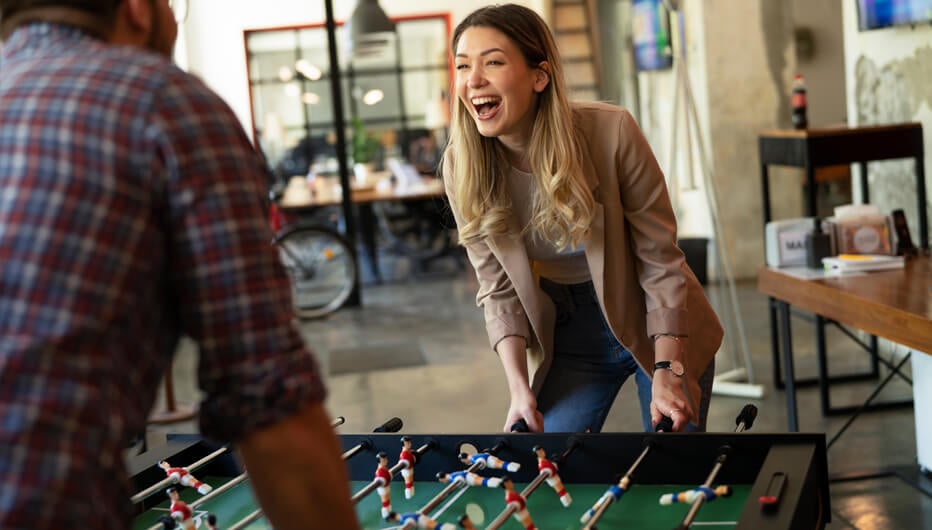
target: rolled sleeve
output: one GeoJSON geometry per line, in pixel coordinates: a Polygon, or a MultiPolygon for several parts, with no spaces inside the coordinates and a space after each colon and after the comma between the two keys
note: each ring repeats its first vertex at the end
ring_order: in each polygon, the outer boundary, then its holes
{"type": "Polygon", "coordinates": [[[310,353],[302,349],[286,355],[280,355],[255,363],[244,363],[232,368],[228,367],[211,373],[202,384],[212,389],[200,406],[200,432],[210,438],[221,441],[235,442],[246,434],[284,419],[296,413],[302,404],[309,402],[319,402],[325,399],[326,393],[316,362],[310,353]]]}
{"type": "Polygon", "coordinates": [[[684,255],[677,245],[677,227],[664,176],[645,137],[629,113],[624,111],[620,121],[620,134],[623,147],[618,151],[617,166],[620,175],[626,175],[620,190],[634,250],[639,281],[645,294],[647,334],[651,336],[663,333],[686,335],[688,330],[687,287],[684,255]]]}
{"type": "Polygon", "coordinates": [[[265,190],[268,174],[263,160],[257,155],[232,112],[216,95],[189,85],[186,90],[170,86],[160,100],[161,119],[155,120],[152,137],[159,143],[168,178],[165,185],[168,208],[173,294],[184,330],[200,347],[198,372],[199,384],[205,395],[200,411],[202,433],[221,442],[234,441],[251,431],[294,414],[305,402],[324,400],[325,390],[317,363],[294,326],[289,281],[271,243],[272,233],[267,223],[265,190]]]}

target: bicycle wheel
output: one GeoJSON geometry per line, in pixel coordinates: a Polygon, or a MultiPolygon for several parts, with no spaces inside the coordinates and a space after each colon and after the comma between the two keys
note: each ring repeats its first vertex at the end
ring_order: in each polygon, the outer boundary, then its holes
{"type": "Polygon", "coordinates": [[[317,318],[335,311],[344,305],[356,286],[357,276],[357,265],[348,243],[341,235],[331,229],[317,226],[299,225],[285,228],[275,236],[273,242],[278,249],[281,261],[291,281],[293,305],[296,315],[301,318],[317,318]]]}

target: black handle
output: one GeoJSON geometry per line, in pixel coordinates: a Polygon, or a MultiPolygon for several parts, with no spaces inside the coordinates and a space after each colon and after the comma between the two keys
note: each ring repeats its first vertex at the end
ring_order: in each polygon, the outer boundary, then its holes
{"type": "Polygon", "coordinates": [[[403,426],[403,421],[397,417],[393,417],[374,429],[373,432],[378,433],[392,433],[397,432],[401,430],[403,426]]]}
{"type": "Polygon", "coordinates": [[[660,421],[655,425],[655,432],[673,432],[673,420],[669,417],[664,415],[660,421]]]}
{"type": "Polygon", "coordinates": [[[510,432],[522,432],[524,433],[529,432],[529,428],[525,418],[521,418],[515,422],[510,428],[510,432]]]}
{"type": "Polygon", "coordinates": [[[757,406],[747,403],[736,418],[736,426],[740,426],[744,422],[744,430],[750,429],[753,424],[758,412],[757,406]]]}

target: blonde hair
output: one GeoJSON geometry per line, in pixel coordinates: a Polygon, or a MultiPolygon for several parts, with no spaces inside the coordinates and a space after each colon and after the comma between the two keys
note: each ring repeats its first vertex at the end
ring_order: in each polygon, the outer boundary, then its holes
{"type": "MultiPolygon", "coordinates": [[[[518,48],[531,68],[541,68],[542,61],[548,64],[550,81],[538,98],[536,115],[531,128],[528,157],[539,193],[533,207],[529,229],[534,236],[550,242],[560,249],[575,248],[587,238],[593,215],[594,201],[582,175],[582,150],[568,99],[559,54],[551,32],[541,17],[527,7],[511,4],[480,8],[469,15],[455,28],[451,48],[454,54],[459,40],[465,30],[476,26],[496,29],[509,38],[518,48]]],[[[503,145],[495,138],[484,137],[479,133],[468,108],[457,98],[453,100],[450,137],[444,155],[453,162],[447,166],[452,170],[451,179],[457,212],[462,220],[459,230],[460,242],[467,244],[492,236],[508,234],[512,205],[505,179],[511,170],[503,145]]]]}

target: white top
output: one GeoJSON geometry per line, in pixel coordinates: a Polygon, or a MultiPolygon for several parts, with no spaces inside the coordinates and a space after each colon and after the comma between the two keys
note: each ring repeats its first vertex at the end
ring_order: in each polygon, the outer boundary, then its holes
{"type": "Polygon", "coordinates": [[[513,210],[519,225],[524,229],[523,237],[528,255],[539,275],[557,283],[572,284],[589,281],[591,277],[586,259],[583,244],[576,248],[560,251],[552,244],[534,236],[533,232],[527,228],[530,221],[534,198],[537,193],[537,187],[532,174],[512,168],[508,181],[513,210]]]}

